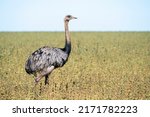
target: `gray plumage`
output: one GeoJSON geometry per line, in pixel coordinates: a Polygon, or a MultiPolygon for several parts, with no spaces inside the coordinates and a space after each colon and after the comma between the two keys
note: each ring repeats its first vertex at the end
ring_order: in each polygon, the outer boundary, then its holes
{"type": "Polygon", "coordinates": [[[52,71],[56,68],[61,67],[67,62],[69,55],[71,51],[71,43],[69,31],[68,27],[68,23],[71,19],[75,19],[77,18],[70,15],[67,15],[64,20],[65,28],[65,46],[64,48],[60,48],[44,46],[45,47],[40,48],[31,54],[26,62],[25,67],[26,72],[29,74],[34,74],[35,78],[35,82],[38,83],[41,78],[44,77],[45,77],[45,84],[48,84],[48,77],[52,71]]]}
{"type": "Polygon", "coordinates": [[[30,55],[26,63],[25,69],[27,73],[32,74],[35,72],[42,71],[42,70],[47,68],[51,66],[54,66],[55,68],[60,67],[62,67],[67,61],[69,54],[68,54],[64,51],[62,50],[64,49],[56,48],[51,48],[47,46],[43,47],[39,49],[32,53],[32,55],[30,55]]]}

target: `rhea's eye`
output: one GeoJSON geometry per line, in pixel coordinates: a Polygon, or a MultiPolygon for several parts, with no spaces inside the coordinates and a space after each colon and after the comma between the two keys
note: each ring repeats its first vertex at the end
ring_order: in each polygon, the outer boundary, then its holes
{"type": "Polygon", "coordinates": [[[69,18],[71,18],[71,15],[66,16],[69,18]]]}

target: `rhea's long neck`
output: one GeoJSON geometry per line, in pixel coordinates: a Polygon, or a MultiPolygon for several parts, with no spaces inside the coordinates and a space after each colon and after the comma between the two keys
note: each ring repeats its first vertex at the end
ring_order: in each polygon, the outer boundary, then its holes
{"type": "Polygon", "coordinates": [[[69,55],[71,51],[71,43],[69,30],[68,25],[69,21],[64,21],[65,29],[65,44],[64,51],[69,55]]]}

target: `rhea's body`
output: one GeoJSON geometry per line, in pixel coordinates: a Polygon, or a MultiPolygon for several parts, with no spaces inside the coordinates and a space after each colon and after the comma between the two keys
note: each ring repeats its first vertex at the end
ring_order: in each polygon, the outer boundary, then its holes
{"type": "Polygon", "coordinates": [[[26,72],[30,74],[34,74],[33,73],[41,71],[45,69],[45,71],[48,67],[53,66],[56,68],[58,67],[62,67],[67,61],[68,57],[68,54],[64,51],[62,50],[64,49],[55,48],[51,48],[47,46],[43,47],[39,49],[32,53],[32,55],[28,58],[25,68],[26,72]]]}

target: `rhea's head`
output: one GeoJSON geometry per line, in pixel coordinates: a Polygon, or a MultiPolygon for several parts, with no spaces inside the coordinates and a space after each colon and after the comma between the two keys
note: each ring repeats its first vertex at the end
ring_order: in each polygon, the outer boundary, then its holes
{"type": "Polygon", "coordinates": [[[65,15],[64,21],[68,21],[68,22],[73,19],[77,19],[78,18],[71,15],[67,15],[66,17],[65,15]]]}

